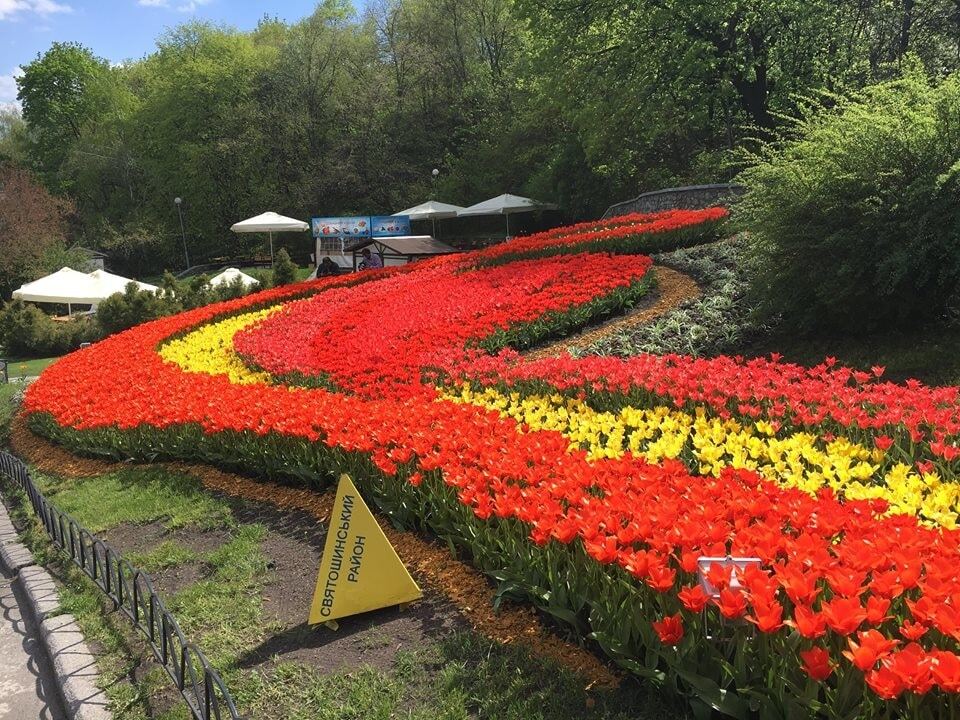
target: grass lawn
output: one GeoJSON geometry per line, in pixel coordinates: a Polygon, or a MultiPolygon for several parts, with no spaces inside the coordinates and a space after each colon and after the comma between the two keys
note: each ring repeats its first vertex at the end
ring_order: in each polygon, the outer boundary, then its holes
{"type": "Polygon", "coordinates": [[[8,362],[8,368],[10,379],[18,379],[23,377],[36,376],[40,374],[44,369],[59,358],[55,357],[54,358],[32,359],[5,358],[8,362]]]}

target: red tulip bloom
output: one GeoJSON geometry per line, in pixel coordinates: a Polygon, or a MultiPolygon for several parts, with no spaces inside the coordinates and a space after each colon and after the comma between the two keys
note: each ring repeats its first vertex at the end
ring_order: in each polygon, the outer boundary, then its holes
{"type": "Polygon", "coordinates": [[[802,605],[798,605],[794,610],[794,619],[790,624],[797,629],[801,636],[810,639],[815,639],[823,636],[826,632],[826,621],[822,614],[802,605]]]}
{"type": "Polygon", "coordinates": [[[944,692],[953,693],[960,693],[960,658],[955,653],[947,651],[937,651],[932,654],[932,674],[936,683],[944,692]]]}
{"type": "Polygon", "coordinates": [[[865,632],[859,632],[858,636],[860,641],[859,645],[849,638],[847,641],[850,649],[841,653],[859,669],[865,672],[875,667],[877,662],[890,654],[891,650],[899,644],[897,640],[889,640],[876,630],[869,630],[865,632]]]}
{"type": "Polygon", "coordinates": [[[687,610],[694,613],[700,613],[709,601],[709,597],[699,584],[692,587],[685,588],[678,593],[678,598],[687,610]]]}
{"type": "Polygon", "coordinates": [[[662,643],[666,645],[675,645],[682,639],[684,632],[680,613],[674,615],[665,617],[659,622],[653,622],[652,625],[662,643]]]}
{"type": "Polygon", "coordinates": [[[815,647],[799,653],[802,660],[802,670],[811,678],[821,682],[827,679],[832,673],[835,665],[830,662],[830,654],[826,649],[819,647],[815,647]]]}
{"type": "Polygon", "coordinates": [[[865,681],[872,691],[881,698],[887,700],[894,700],[906,689],[906,685],[898,675],[885,666],[883,666],[878,669],[869,671],[865,676],[865,681]]]}
{"type": "Polygon", "coordinates": [[[910,619],[905,619],[899,629],[901,636],[910,641],[917,641],[927,633],[928,629],[925,625],[911,621],[910,619]]]}
{"type": "Polygon", "coordinates": [[[783,609],[782,605],[775,600],[768,603],[759,603],[753,600],[754,616],[748,616],[747,620],[756,625],[761,632],[770,633],[777,631],[784,626],[784,622],[782,621],[783,609]]]}
{"type": "Polygon", "coordinates": [[[663,564],[658,564],[651,563],[648,570],[648,576],[646,580],[647,585],[659,592],[663,593],[672,589],[676,574],[676,571],[663,564]]]}
{"type": "Polygon", "coordinates": [[[745,594],[741,591],[727,588],[721,590],[717,604],[722,615],[728,619],[735,619],[741,617],[745,612],[747,605],[747,600],[745,594]]]}
{"type": "Polygon", "coordinates": [[[829,627],[840,635],[846,636],[857,630],[866,618],[866,612],[857,598],[846,598],[840,597],[823,603],[821,613],[829,627]]]}
{"type": "Polygon", "coordinates": [[[871,596],[867,600],[866,606],[867,620],[871,625],[879,625],[892,617],[886,614],[890,606],[890,599],[875,596],[871,596]]]}

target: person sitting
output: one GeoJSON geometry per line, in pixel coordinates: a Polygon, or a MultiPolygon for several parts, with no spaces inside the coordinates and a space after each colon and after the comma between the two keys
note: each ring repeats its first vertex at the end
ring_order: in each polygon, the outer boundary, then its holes
{"type": "Polygon", "coordinates": [[[317,278],[321,277],[337,275],[340,271],[339,267],[329,256],[325,256],[317,267],[316,276],[317,278]]]}
{"type": "Polygon", "coordinates": [[[370,248],[365,248],[361,251],[362,259],[358,266],[358,269],[363,270],[377,269],[383,267],[383,262],[378,253],[371,253],[370,248]]]}

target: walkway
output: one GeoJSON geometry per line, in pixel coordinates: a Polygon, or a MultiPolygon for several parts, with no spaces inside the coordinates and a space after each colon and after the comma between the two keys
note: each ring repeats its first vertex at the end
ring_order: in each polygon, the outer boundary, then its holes
{"type": "Polygon", "coordinates": [[[54,678],[37,633],[37,628],[32,621],[22,616],[18,602],[19,588],[14,589],[13,578],[4,570],[0,570],[0,652],[0,719],[9,720],[66,720],[58,697],[54,678]]]}

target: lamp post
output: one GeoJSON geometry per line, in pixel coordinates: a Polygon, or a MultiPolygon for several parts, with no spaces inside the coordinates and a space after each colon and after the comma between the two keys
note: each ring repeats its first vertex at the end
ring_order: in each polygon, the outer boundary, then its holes
{"type": "MultiPolygon", "coordinates": [[[[436,190],[435,192],[437,178],[440,172],[437,168],[431,170],[432,182],[431,200],[436,200],[436,190]]],[[[437,234],[436,229],[436,218],[431,218],[432,222],[432,227],[433,235],[435,238],[437,234]]]]}
{"type": "Polygon", "coordinates": [[[175,197],[174,202],[177,208],[179,219],[186,263],[186,268],[190,268],[190,262],[187,247],[181,208],[182,200],[180,197],[175,197]]]}

